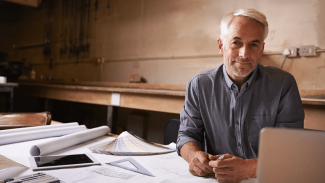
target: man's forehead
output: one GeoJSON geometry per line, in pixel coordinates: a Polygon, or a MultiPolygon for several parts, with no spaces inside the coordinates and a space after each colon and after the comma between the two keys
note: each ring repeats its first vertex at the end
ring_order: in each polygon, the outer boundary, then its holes
{"type": "Polygon", "coordinates": [[[255,40],[259,40],[259,42],[263,42],[264,28],[263,24],[257,21],[256,20],[241,16],[238,16],[234,18],[230,24],[229,29],[229,35],[231,39],[240,39],[249,38],[255,40]]]}

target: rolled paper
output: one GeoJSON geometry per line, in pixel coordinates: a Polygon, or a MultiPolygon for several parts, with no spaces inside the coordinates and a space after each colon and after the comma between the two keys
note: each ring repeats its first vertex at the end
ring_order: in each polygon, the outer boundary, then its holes
{"type": "Polygon", "coordinates": [[[73,126],[60,128],[48,129],[33,131],[29,131],[25,132],[15,133],[0,135],[0,145],[13,143],[25,141],[38,139],[52,137],[60,136],[69,134],[77,132],[84,131],[87,129],[86,126],[82,125],[80,126],[73,126]]]}
{"type": "Polygon", "coordinates": [[[0,130],[0,135],[9,134],[18,133],[34,131],[44,130],[49,129],[62,128],[74,126],[78,126],[80,125],[76,122],[70,122],[72,123],[68,123],[53,125],[38,126],[32,127],[16,128],[14,129],[0,130]]]}
{"type": "Polygon", "coordinates": [[[50,141],[40,143],[35,145],[31,147],[30,152],[31,156],[38,156],[47,154],[66,148],[83,142],[103,136],[109,133],[110,132],[110,128],[106,126],[103,126],[99,127],[83,131],[67,135],[54,139],[50,141]]]}

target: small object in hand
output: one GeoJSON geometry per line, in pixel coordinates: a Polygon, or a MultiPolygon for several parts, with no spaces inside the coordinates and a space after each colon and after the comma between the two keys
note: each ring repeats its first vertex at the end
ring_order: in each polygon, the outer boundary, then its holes
{"type": "Polygon", "coordinates": [[[224,154],[220,156],[217,160],[222,160],[223,159],[225,155],[224,154]]]}

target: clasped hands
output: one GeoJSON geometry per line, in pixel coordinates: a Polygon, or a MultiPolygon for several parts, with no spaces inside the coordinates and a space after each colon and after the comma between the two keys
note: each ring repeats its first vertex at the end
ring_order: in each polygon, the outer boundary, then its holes
{"type": "Polygon", "coordinates": [[[256,166],[257,160],[254,162],[237,157],[229,154],[225,154],[224,158],[221,160],[216,160],[222,155],[211,155],[202,151],[197,151],[189,163],[189,170],[192,175],[199,176],[206,176],[214,174],[217,179],[219,183],[234,182],[240,182],[245,179],[253,177],[256,177],[256,166]]]}

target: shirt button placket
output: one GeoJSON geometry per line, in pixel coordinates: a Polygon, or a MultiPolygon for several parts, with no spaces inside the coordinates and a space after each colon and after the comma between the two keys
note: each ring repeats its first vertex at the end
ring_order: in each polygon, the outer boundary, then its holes
{"type": "Polygon", "coordinates": [[[240,106],[239,99],[240,101],[239,96],[236,100],[236,110],[238,111],[237,118],[238,116],[238,120],[234,123],[236,124],[235,130],[236,129],[237,142],[237,146],[239,153],[239,155],[240,153],[242,157],[243,155],[242,145],[241,142],[242,142],[241,135],[241,129],[239,117],[241,116],[240,111],[239,113],[240,109],[239,111],[240,106]]]}
{"type": "Polygon", "coordinates": [[[235,106],[237,107],[235,107],[236,111],[236,116],[235,127],[236,133],[237,145],[238,153],[241,154],[242,154],[241,141],[240,124],[239,126],[240,122],[239,120],[240,114],[240,109],[239,111],[240,106],[238,102],[239,100],[237,97],[236,101],[237,101],[235,106]]]}

